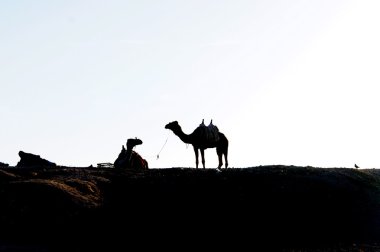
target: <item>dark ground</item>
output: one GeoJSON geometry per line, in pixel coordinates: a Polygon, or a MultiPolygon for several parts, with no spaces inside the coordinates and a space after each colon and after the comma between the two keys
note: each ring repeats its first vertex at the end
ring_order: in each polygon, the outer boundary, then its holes
{"type": "Polygon", "coordinates": [[[380,251],[380,170],[374,169],[322,168],[285,166],[262,166],[249,168],[221,170],[185,168],[153,169],[140,173],[135,173],[108,168],[76,168],[68,167],[46,168],[16,168],[12,167],[0,169],[0,251],[126,251],[131,248],[160,250],[164,249],[189,250],[219,249],[240,251],[380,251]]]}

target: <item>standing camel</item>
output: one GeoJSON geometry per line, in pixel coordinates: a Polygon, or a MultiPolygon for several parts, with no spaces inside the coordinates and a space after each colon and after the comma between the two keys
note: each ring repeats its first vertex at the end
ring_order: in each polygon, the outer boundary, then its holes
{"type": "Polygon", "coordinates": [[[117,159],[115,160],[114,165],[115,168],[120,168],[138,170],[147,170],[148,168],[148,162],[144,159],[136,152],[132,149],[137,145],[141,145],[142,141],[139,139],[135,138],[135,139],[132,138],[128,139],[126,144],[127,148],[128,149],[125,149],[123,144],[122,149],[117,159]]]}
{"type": "Polygon", "coordinates": [[[175,121],[169,123],[164,127],[170,130],[176,135],[185,143],[192,144],[195,154],[196,164],[196,168],[198,168],[199,158],[198,160],[199,153],[199,149],[201,154],[203,168],[205,168],[204,150],[208,148],[215,148],[215,146],[219,161],[218,170],[223,166],[222,156],[224,155],[225,163],[225,168],[229,167],[228,166],[227,153],[228,155],[228,140],[225,135],[218,130],[216,126],[212,125],[212,119],[209,126],[204,125],[203,120],[201,125],[194,130],[191,134],[185,134],[182,130],[180,125],[175,121]]]}

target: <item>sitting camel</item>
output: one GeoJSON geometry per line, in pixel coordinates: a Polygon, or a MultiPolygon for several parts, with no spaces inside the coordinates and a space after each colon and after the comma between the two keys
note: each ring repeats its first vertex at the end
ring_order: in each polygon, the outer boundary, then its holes
{"type": "Polygon", "coordinates": [[[114,163],[114,167],[120,169],[144,170],[148,170],[148,162],[144,159],[136,152],[132,149],[137,145],[141,145],[142,141],[140,139],[134,138],[136,139],[130,138],[132,139],[128,139],[126,144],[127,148],[128,149],[125,149],[123,144],[122,149],[117,159],[116,159],[114,163]]]}
{"type": "Polygon", "coordinates": [[[205,168],[204,150],[208,148],[212,148],[216,147],[216,149],[219,161],[218,170],[223,166],[222,156],[224,155],[225,163],[225,168],[229,167],[228,166],[227,153],[228,155],[228,140],[224,134],[220,132],[217,127],[213,125],[211,120],[209,126],[204,125],[204,121],[189,135],[184,133],[181,128],[177,121],[169,122],[164,128],[169,129],[176,135],[185,143],[192,144],[195,153],[196,163],[196,168],[198,168],[198,162],[199,164],[198,155],[199,157],[198,150],[200,150],[202,161],[203,168],[205,168]]]}
{"type": "Polygon", "coordinates": [[[17,164],[16,167],[54,167],[58,166],[54,163],[48,160],[42,158],[38,155],[36,155],[31,153],[27,153],[22,151],[19,151],[20,160],[17,164]]]}

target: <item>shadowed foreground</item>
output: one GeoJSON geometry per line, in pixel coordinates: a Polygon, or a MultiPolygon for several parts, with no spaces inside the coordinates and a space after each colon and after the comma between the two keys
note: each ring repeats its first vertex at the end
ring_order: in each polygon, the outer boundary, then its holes
{"type": "Polygon", "coordinates": [[[54,168],[0,168],[0,251],[88,251],[102,248],[108,251],[117,251],[137,246],[141,249],[148,248],[160,249],[164,248],[187,249],[224,248],[253,250],[259,248],[284,250],[321,251],[379,251],[380,233],[380,171],[376,169],[319,168],[286,166],[262,166],[250,168],[225,170],[180,168],[152,169],[139,173],[111,169],[58,167],[54,168]]]}

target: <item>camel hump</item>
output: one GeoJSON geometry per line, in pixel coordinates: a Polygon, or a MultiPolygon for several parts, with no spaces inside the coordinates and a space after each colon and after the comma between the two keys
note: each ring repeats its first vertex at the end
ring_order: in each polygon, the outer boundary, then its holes
{"type": "Polygon", "coordinates": [[[207,127],[204,123],[204,120],[198,127],[202,133],[203,137],[205,138],[207,142],[212,143],[219,141],[219,130],[217,126],[212,123],[212,119],[210,123],[207,127]]]}

